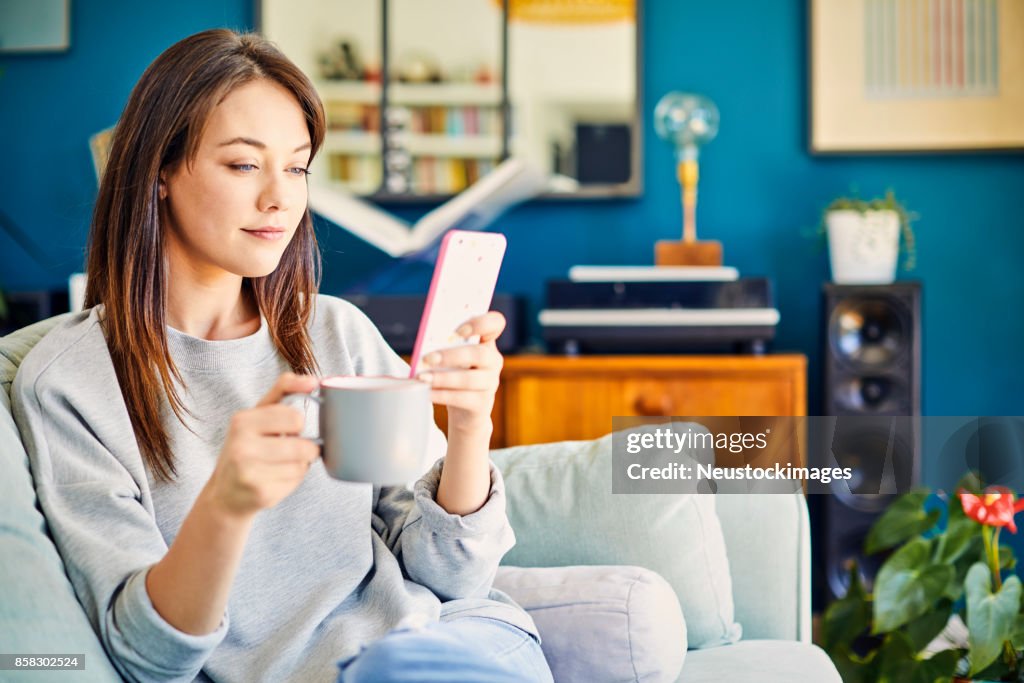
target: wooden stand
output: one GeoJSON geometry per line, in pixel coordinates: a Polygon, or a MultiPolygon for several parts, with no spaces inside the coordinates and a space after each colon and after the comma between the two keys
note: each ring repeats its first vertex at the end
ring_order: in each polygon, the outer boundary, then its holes
{"type": "Polygon", "coordinates": [[[717,241],[700,241],[690,242],[671,240],[659,240],[655,246],[655,265],[660,266],[721,266],[723,262],[722,244],[717,241]]]}
{"type": "Polygon", "coordinates": [[[683,241],[661,240],[655,244],[655,265],[660,266],[721,266],[723,262],[722,247],[721,243],[716,241],[697,241],[695,215],[699,172],[696,158],[681,160],[677,167],[677,174],[682,190],[683,226],[683,241]]]}

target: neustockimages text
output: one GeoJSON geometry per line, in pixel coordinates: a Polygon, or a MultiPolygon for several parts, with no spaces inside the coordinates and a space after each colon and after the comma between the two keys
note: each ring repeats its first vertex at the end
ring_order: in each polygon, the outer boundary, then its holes
{"type": "MultiPolygon", "coordinates": [[[[656,466],[649,466],[636,462],[630,463],[626,469],[627,478],[634,480],[811,480],[826,484],[835,481],[850,480],[854,475],[851,467],[795,467],[788,463],[779,463],[766,467],[756,467],[749,464],[742,467],[719,467],[694,461],[683,463],[679,462],[656,466]]],[[[633,455],[652,450],[679,454],[685,449],[696,451],[728,451],[732,453],[767,449],[769,430],[755,433],[712,433],[708,431],[689,428],[681,433],[669,428],[659,428],[650,431],[628,433],[626,441],[626,452],[633,455]]]]}
{"type": "Polygon", "coordinates": [[[742,468],[734,467],[725,468],[702,464],[686,465],[675,463],[660,467],[646,467],[638,463],[632,463],[627,469],[627,476],[634,480],[646,479],[679,480],[701,479],[710,480],[784,480],[806,479],[819,481],[824,485],[836,480],[848,480],[852,478],[852,468],[818,468],[796,467],[777,463],[772,467],[753,467],[749,464],[742,468]]]}

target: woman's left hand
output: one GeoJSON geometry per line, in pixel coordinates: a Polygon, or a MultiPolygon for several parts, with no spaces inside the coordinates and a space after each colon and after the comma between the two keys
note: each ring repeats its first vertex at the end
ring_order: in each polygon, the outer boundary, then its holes
{"type": "Polygon", "coordinates": [[[464,339],[479,334],[479,343],[432,352],[423,358],[418,378],[431,384],[431,401],[447,406],[449,439],[453,434],[467,434],[490,433],[492,429],[491,414],[504,358],[497,349],[495,341],[505,329],[506,321],[502,313],[492,311],[472,319],[456,330],[464,339]]]}

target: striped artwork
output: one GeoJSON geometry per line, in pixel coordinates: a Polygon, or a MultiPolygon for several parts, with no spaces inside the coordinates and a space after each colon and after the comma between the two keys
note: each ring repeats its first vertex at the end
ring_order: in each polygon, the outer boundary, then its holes
{"type": "Polygon", "coordinates": [[[865,94],[872,99],[931,98],[999,96],[999,16],[997,0],[865,0],[865,94]]]}

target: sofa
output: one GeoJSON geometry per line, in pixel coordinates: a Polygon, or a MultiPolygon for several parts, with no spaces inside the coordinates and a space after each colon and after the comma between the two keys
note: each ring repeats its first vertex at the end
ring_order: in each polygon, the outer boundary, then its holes
{"type": "MultiPolygon", "coordinates": [[[[683,683],[764,681],[784,683],[839,683],[840,677],[826,654],[811,643],[810,574],[810,540],[806,502],[801,494],[713,495],[714,509],[731,580],[731,600],[743,637],[729,644],[686,650],[685,635],[671,659],[683,683]]],[[[84,653],[86,669],[49,675],[62,681],[121,681],[78,603],[36,501],[28,460],[10,411],[10,387],[21,360],[36,341],[61,319],[61,315],[0,338],[0,627],[0,651],[7,653],[84,653]]],[[[557,602],[563,613],[557,630],[550,625],[551,604],[538,604],[522,589],[533,573],[568,593],[567,576],[600,582],[602,599],[622,602],[629,638],[659,639],[657,622],[644,631],[629,621],[639,621],[628,603],[638,584],[657,602],[669,585],[650,569],[665,569],[645,560],[645,550],[630,547],[632,536],[640,547],[643,528],[616,537],[612,531],[615,521],[600,519],[601,501],[589,500],[591,532],[606,524],[613,542],[551,535],[557,510],[533,514],[538,477],[574,480],[559,472],[531,466],[541,461],[572,467],[604,457],[601,443],[570,442],[493,451],[492,458],[505,475],[508,501],[525,501],[509,513],[519,542],[505,562],[534,569],[500,568],[497,584],[533,613],[548,647],[567,640],[562,630],[593,630],[593,613],[557,602]],[[551,568],[568,564],[631,565],[623,568],[576,568],[577,574],[551,568]],[[589,459],[552,459],[558,453],[587,453],[589,459]],[[555,571],[563,583],[550,582],[555,571]]],[[[628,672],[615,680],[660,681],[666,678],[639,670],[633,662],[588,662],[590,669],[628,672]]],[[[557,653],[556,683],[581,679],[573,674],[572,653],[557,653]]],[[[0,680],[47,680],[45,672],[0,671],[0,680]]],[[[683,543],[687,530],[679,527],[677,540],[658,538],[650,547],[683,543]]],[[[564,496],[582,495],[578,492],[562,494],[563,511],[582,509],[564,496]]],[[[643,644],[628,643],[627,658],[643,644]]],[[[612,494],[586,492],[588,500],[612,494]]]]}

